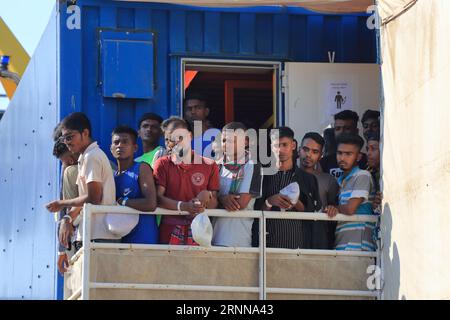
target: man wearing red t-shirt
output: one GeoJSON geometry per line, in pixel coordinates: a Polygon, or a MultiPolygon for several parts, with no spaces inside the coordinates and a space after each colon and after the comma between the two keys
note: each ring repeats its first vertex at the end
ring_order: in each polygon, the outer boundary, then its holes
{"type": "Polygon", "coordinates": [[[158,159],[154,165],[154,173],[157,190],[158,203],[159,207],[180,212],[190,212],[188,216],[163,216],[160,227],[160,244],[198,245],[193,239],[190,225],[196,214],[203,212],[206,208],[211,209],[217,207],[217,192],[219,188],[220,179],[218,167],[214,161],[200,156],[193,152],[191,148],[192,135],[187,124],[183,119],[176,117],[171,117],[162,124],[164,132],[166,145],[169,155],[158,159]]]}

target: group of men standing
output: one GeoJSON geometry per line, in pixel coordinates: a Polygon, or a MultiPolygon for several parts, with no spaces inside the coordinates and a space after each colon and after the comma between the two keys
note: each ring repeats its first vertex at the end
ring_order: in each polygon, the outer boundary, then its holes
{"type": "MultiPolygon", "coordinates": [[[[46,208],[52,212],[61,212],[59,219],[60,252],[58,266],[61,273],[65,272],[68,265],[67,250],[73,246],[77,251],[82,245],[82,207],[85,203],[128,206],[140,211],[154,211],[156,207],[190,213],[186,215],[165,215],[159,218],[152,215],[139,215],[135,222],[109,214],[96,214],[93,220],[92,239],[97,242],[112,242],[195,245],[190,225],[194,217],[206,209],[223,208],[230,212],[230,217],[213,218],[213,246],[258,246],[259,233],[258,220],[232,217],[232,211],[245,210],[325,212],[332,218],[339,212],[347,215],[360,214],[372,214],[377,202],[376,194],[379,176],[379,147],[374,142],[379,143],[379,113],[369,110],[362,118],[368,154],[361,153],[365,141],[357,134],[358,114],[347,110],[336,115],[334,126],[335,150],[327,150],[328,155],[324,157],[326,142],[319,133],[307,133],[298,145],[293,131],[287,127],[279,127],[270,134],[270,147],[276,159],[276,174],[264,174],[265,169],[250,153],[246,126],[240,122],[227,123],[221,130],[213,128],[207,119],[210,111],[203,95],[193,94],[186,98],[184,105],[185,118],[171,117],[165,120],[153,113],[144,114],[139,121],[137,131],[128,126],[119,126],[112,131],[110,151],[117,163],[113,165],[92,137],[92,130],[89,119],[82,113],[74,113],[64,118],[55,131],[54,155],[63,162],[61,199],[50,202],[46,208]],[[298,186],[298,194],[295,198],[282,191],[293,184],[298,186]],[[201,135],[193,136],[192,125],[196,121],[201,124],[201,135]],[[143,154],[136,158],[138,137],[142,140],[143,154]],[[159,144],[161,135],[164,137],[164,147],[159,144]],[[132,230],[125,229],[131,222],[132,230]],[[366,171],[368,163],[372,172],[366,171]]],[[[303,248],[353,250],[375,250],[375,226],[371,224],[338,223],[331,221],[305,221],[290,219],[268,219],[267,224],[267,246],[281,248],[303,248]]]]}

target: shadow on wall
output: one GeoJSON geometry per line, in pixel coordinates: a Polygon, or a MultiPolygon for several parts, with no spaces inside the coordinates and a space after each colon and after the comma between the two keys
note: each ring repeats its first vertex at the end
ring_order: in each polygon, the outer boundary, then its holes
{"type": "MultiPolygon", "coordinates": [[[[400,262],[398,248],[396,242],[392,242],[391,234],[392,232],[392,214],[389,203],[385,203],[381,220],[381,230],[383,238],[383,250],[382,250],[384,269],[384,299],[389,300],[399,300],[400,276],[400,262]],[[392,245],[392,259],[391,256],[391,243],[392,245]]],[[[406,300],[406,296],[402,296],[402,300],[406,300]]]]}

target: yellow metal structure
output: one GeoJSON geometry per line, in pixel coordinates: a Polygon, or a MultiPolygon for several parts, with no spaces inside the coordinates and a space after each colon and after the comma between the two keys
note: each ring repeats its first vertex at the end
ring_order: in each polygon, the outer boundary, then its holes
{"type": "MultiPolygon", "coordinates": [[[[0,16],[0,56],[10,56],[10,62],[8,66],[8,70],[12,72],[17,73],[21,77],[23,74],[30,59],[30,57],[0,16]]],[[[0,82],[1,82],[9,99],[11,99],[16,89],[17,85],[13,81],[8,79],[0,78],[0,82]]]]}

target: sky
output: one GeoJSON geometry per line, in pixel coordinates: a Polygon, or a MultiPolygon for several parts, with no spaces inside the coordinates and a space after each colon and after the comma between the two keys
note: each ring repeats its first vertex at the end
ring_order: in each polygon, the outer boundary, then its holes
{"type": "MultiPolygon", "coordinates": [[[[0,0],[0,15],[30,56],[32,56],[47,25],[56,0],[0,0]]],[[[6,98],[0,98],[0,109],[5,109],[9,100],[6,98]]],[[[0,84],[0,94],[4,94],[3,88],[0,84]]]]}

